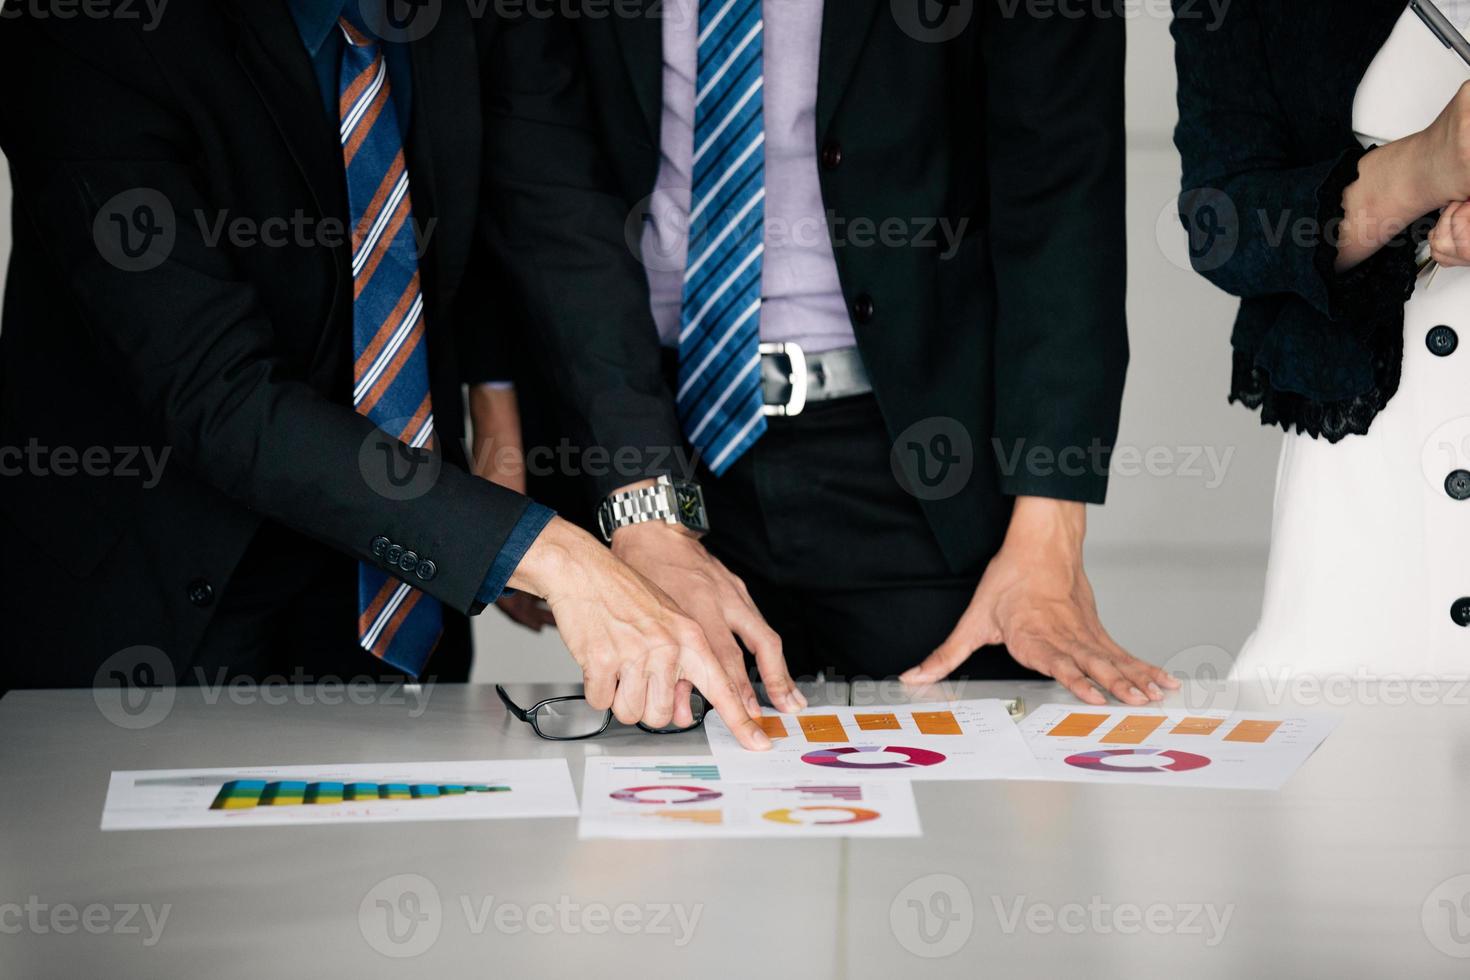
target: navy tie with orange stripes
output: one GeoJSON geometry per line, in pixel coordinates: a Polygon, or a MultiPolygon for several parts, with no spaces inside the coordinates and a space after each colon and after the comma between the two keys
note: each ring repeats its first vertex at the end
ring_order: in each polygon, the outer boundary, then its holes
{"type": "MultiPolygon", "coordinates": [[[[434,430],[417,247],[413,228],[408,174],[385,61],[378,42],[344,18],[338,23],[346,38],[340,75],[340,133],[352,226],[352,262],[354,282],[354,407],[382,430],[417,449],[434,449],[434,430]]],[[[442,633],[442,609],[437,601],[375,567],[365,564],[359,566],[359,645],[383,661],[417,677],[442,633]]]]}

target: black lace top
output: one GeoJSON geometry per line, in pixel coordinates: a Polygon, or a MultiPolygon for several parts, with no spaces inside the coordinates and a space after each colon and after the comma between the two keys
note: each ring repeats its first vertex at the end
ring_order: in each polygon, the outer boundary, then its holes
{"type": "Polygon", "coordinates": [[[1184,162],[1180,214],[1190,234],[1191,259],[1197,271],[1242,300],[1231,339],[1233,354],[1230,400],[1260,411],[1261,422],[1333,441],[1364,432],[1397,391],[1402,357],[1403,307],[1414,289],[1416,250],[1436,216],[1425,216],[1408,228],[1383,230],[1390,239],[1375,255],[1343,275],[1334,271],[1344,189],[1356,179],[1358,163],[1366,153],[1351,135],[1352,106],[1358,83],[1405,7],[1401,0],[1368,0],[1348,5],[1319,0],[1283,4],[1269,0],[1235,0],[1218,21],[1203,17],[1192,3],[1175,2],[1180,118],[1175,137],[1184,162]]]}

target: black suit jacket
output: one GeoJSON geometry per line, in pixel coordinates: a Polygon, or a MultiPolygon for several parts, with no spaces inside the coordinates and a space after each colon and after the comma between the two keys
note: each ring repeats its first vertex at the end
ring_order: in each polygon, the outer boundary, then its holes
{"type": "MultiPolygon", "coordinates": [[[[1000,0],[952,6],[968,22],[948,41],[923,40],[917,10],[882,0],[830,0],[825,6],[817,103],[817,146],[825,204],[839,229],[859,220],[903,219],[912,233],[941,220],[966,231],[953,256],[933,244],[869,245],[838,239],[835,250],[842,286],[888,430],[895,437],[925,420],[955,419],[969,435],[975,472],[959,493],[922,502],[933,529],[955,569],[971,569],[994,553],[1008,520],[1010,497],[1024,493],[1101,503],[1126,367],[1123,90],[1124,24],[1118,17],[1031,17],[1000,0]]],[[[566,296],[561,301],[582,304],[581,315],[562,319],[573,331],[537,330],[548,368],[573,412],[577,438],[613,451],[682,445],[645,292],[618,284],[599,296],[566,296]]],[[[612,188],[626,218],[623,227],[586,227],[586,239],[620,240],[635,273],[638,231],[659,163],[663,2],[630,0],[615,17],[576,8],[567,29],[575,31],[612,188]]],[[[504,182],[536,200],[555,200],[555,188],[534,171],[506,172],[520,157],[498,152],[489,163],[504,182]]],[[[594,476],[597,494],[632,481],[628,471],[615,469],[594,476]]],[[[534,266],[548,257],[524,251],[510,260],[534,266]]]]}
{"type": "MultiPolygon", "coordinates": [[[[352,558],[384,564],[372,543],[381,537],[418,555],[417,567],[389,569],[461,613],[478,611],[477,590],[528,501],[466,473],[462,442],[461,333],[491,330],[498,303],[486,293],[483,267],[471,267],[472,246],[489,221],[518,241],[533,241],[481,185],[486,129],[504,128],[507,142],[535,154],[535,122],[568,93],[567,75],[535,66],[543,56],[537,21],[474,20],[465,5],[443,4],[437,26],[412,46],[415,101],[407,149],[416,222],[428,242],[421,262],[431,380],[443,465],[426,460],[406,488],[390,479],[383,435],[351,408],[353,282],[342,222],[348,213],[339,143],[293,21],[282,0],[219,0],[175,6],[150,29],[128,18],[33,19],[23,14],[0,21],[0,84],[15,95],[0,105],[0,144],[11,163],[15,195],[14,246],[0,340],[0,446],[105,450],[116,463],[136,446],[169,456],[156,487],[144,475],[62,476],[55,466],[23,465],[0,481],[0,515],[14,557],[0,574],[0,620],[6,624],[0,687],[91,683],[94,669],[108,655],[136,643],[157,646],[184,670],[246,547],[265,522],[278,522],[352,558]],[[137,246],[152,225],[159,262],[121,260],[115,211],[137,246]],[[214,231],[221,220],[247,219],[275,237],[269,246],[214,231]]],[[[562,170],[557,183],[575,201],[577,177],[562,170]]],[[[415,472],[399,457],[395,478],[415,472]]]]}

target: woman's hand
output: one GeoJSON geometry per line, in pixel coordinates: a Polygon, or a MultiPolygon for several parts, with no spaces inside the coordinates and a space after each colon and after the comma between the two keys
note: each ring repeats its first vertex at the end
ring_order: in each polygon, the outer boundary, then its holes
{"type": "Polygon", "coordinates": [[[1446,206],[1428,239],[1430,246],[1432,259],[1440,265],[1448,267],[1470,265],[1470,207],[1464,202],[1457,201],[1446,206]]]}

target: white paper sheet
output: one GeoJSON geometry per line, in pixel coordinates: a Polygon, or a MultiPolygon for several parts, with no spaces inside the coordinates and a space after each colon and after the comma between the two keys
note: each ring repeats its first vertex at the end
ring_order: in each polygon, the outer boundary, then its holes
{"type": "Polygon", "coordinates": [[[1001,699],[984,699],[925,704],[852,707],[813,707],[796,715],[767,714],[763,721],[775,744],[769,752],[747,751],[739,745],[730,729],[713,713],[704,722],[709,744],[727,780],[779,779],[944,780],[1026,778],[1035,774],[1035,763],[1001,699]]]}
{"type": "Polygon", "coordinates": [[[1034,709],[1019,726],[1037,760],[1042,780],[1250,789],[1275,789],[1284,784],[1334,729],[1339,718],[1328,713],[1273,713],[1101,708],[1079,705],[1046,704],[1034,709]]]}
{"type": "Polygon", "coordinates": [[[579,837],[638,839],[726,837],[882,837],[919,836],[922,831],[911,788],[906,782],[862,782],[843,778],[736,783],[724,780],[714,757],[589,757],[584,776],[579,837]]]}
{"type": "Polygon", "coordinates": [[[403,763],[133,771],[113,772],[102,817],[101,830],[286,825],[337,823],[575,816],[579,810],[565,759],[403,763]]]}

